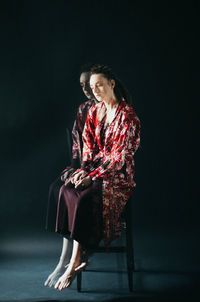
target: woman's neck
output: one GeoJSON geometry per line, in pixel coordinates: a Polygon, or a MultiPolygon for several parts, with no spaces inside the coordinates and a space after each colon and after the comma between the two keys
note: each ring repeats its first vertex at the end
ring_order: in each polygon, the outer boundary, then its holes
{"type": "Polygon", "coordinates": [[[111,98],[107,100],[104,101],[105,107],[106,105],[107,110],[111,110],[116,108],[118,106],[119,102],[116,97],[112,97],[114,98],[111,98]]]}

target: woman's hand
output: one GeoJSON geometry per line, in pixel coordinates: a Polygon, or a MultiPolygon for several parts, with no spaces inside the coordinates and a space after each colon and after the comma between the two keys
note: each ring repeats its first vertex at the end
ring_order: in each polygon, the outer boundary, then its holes
{"type": "Polygon", "coordinates": [[[78,181],[80,180],[88,174],[83,170],[81,170],[81,171],[77,173],[73,176],[72,175],[71,182],[74,184],[78,181]]]}
{"type": "Polygon", "coordinates": [[[88,175],[86,174],[88,173],[83,170],[82,170],[77,173],[76,171],[72,174],[70,178],[66,180],[65,185],[67,185],[70,181],[72,184],[76,184],[74,183],[81,179],[85,176],[88,175]]]}
{"type": "Polygon", "coordinates": [[[79,180],[75,182],[75,188],[79,189],[80,188],[86,188],[91,184],[91,180],[90,176],[85,176],[84,178],[80,179],[79,180]]]}

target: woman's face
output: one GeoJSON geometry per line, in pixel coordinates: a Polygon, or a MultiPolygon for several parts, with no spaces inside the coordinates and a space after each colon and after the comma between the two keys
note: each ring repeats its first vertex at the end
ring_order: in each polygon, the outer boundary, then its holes
{"type": "Polygon", "coordinates": [[[106,78],[105,78],[103,74],[92,74],[90,78],[90,86],[93,93],[95,97],[98,101],[105,101],[109,100],[114,97],[114,91],[113,93],[114,84],[115,84],[114,80],[109,80],[106,78]]]}
{"type": "Polygon", "coordinates": [[[83,72],[82,74],[81,72],[80,79],[80,84],[82,88],[83,92],[88,99],[92,98],[93,97],[91,89],[89,84],[89,80],[90,76],[89,72],[83,72]]]}

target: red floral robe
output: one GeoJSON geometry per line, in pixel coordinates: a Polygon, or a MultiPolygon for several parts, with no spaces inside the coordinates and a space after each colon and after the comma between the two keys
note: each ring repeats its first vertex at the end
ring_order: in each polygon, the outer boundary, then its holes
{"type": "Polygon", "coordinates": [[[92,180],[102,178],[103,214],[103,239],[106,246],[113,240],[121,235],[121,214],[124,207],[131,195],[136,184],[133,179],[134,173],[134,160],[133,156],[140,144],[140,122],[133,108],[123,100],[122,100],[119,105],[113,120],[106,128],[104,120],[105,120],[106,108],[104,102],[102,102],[90,108],[82,135],[84,144],[83,147],[83,156],[82,169],[87,171],[92,180]]]}

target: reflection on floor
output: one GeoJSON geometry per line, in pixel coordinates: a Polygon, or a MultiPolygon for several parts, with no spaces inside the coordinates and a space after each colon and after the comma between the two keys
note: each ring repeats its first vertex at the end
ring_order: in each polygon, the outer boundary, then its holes
{"type": "MultiPolygon", "coordinates": [[[[195,239],[191,237],[194,233],[188,237],[181,238],[181,231],[178,244],[172,234],[164,238],[157,232],[151,238],[145,233],[141,232],[136,234],[134,239],[135,253],[135,262],[136,272],[134,272],[134,292],[129,294],[127,278],[125,254],[96,254],[91,257],[90,264],[87,269],[83,274],[82,287],[82,292],[78,293],[76,287],[76,280],[69,289],[59,292],[53,289],[44,287],[43,283],[47,277],[54,268],[59,257],[62,243],[62,238],[56,234],[40,231],[40,233],[25,232],[22,238],[18,233],[9,235],[5,233],[1,242],[0,253],[1,258],[0,269],[0,301],[18,301],[22,302],[29,301],[132,301],[136,301],[163,300],[171,298],[180,298],[186,297],[189,301],[192,295],[197,293],[200,283],[198,276],[200,270],[199,259],[199,252],[198,248],[194,249],[195,239]]],[[[114,243],[116,244],[124,240],[123,237],[114,243]]]]}

